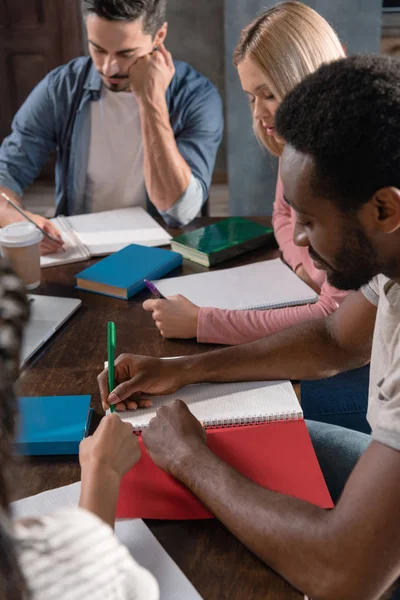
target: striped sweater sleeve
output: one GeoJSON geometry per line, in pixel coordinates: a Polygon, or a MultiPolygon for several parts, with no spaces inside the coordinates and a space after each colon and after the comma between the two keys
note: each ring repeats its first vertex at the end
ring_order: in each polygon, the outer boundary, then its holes
{"type": "Polygon", "coordinates": [[[93,600],[159,600],[158,586],[153,576],[137,564],[123,545],[119,542],[111,528],[92,513],[78,507],[60,510],[50,515],[31,522],[19,522],[15,524],[15,534],[21,566],[33,600],[75,600],[79,598],[87,598],[93,600]]]}

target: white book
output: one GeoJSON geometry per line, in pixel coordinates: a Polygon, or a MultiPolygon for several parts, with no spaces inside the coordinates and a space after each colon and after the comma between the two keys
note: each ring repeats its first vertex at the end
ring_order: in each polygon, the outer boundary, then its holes
{"type": "MultiPolygon", "coordinates": [[[[141,519],[122,519],[115,522],[115,533],[118,538],[127,548],[135,560],[154,575],[159,585],[161,600],[201,600],[201,596],[167,553],[141,519]]],[[[81,483],[71,485],[52,490],[12,503],[11,508],[13,518],[22,519],[40,517],[63,508],[77,506],[79,501],[81,483]]]]}
{"type": "Polygon", "coordinates": [[[279,259],[274,259],[238,267],[152,281],[164,296],[169,296],[181,294],[200,307],[209,307],[237,310],[279,308],[316,302],[319,296],[285,264],[279,259]]]}
{"type": "Polygon", "coordinates": [[[130,244],[136,244],[155,247],[170,244],[171,236],[141,207],[126,208],[88,214],[78,215],[67,217],[61,215],[51,220],[60,231],[65,245],[65,252],[59,252],[41,257],[41,267],[47,267],[82,261],[94,256],[100,256],[110,254],[118,251],[130,244]]]}
{"type": "Polygon", "coordinates": [[[118,413],[122,420],[132,424],[134,431],[140,431],[146,428],[160,406],[168,404],[174,399],[179,398],[185,402],[194,416],[202,422],[205,427],[214,427],[235,426],[280,421],[297,420],[303,418],[303,413],[293,387],[289,381],[258,381],[256,382],[222,383],[214,384],[205,383],[186,386],[174,394],[159,396],[150,396],[154,406],[133,411],[124,411],[118,413]]]}

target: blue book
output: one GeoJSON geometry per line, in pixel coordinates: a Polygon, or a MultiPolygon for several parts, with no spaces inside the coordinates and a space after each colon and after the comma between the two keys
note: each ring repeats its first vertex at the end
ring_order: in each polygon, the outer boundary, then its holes
{"type": "Polygon", "coordinates": [[[145,288],[144,279],[155,279],[160,278],[182,264],[182,255],[168,250],[132,244],[126,247],[91,266],[76,275],[77,281],[77,289],[88,291],[124,299],[128,299],[145,288]]]}
{"type": "Polygon", "coordinates": [[[79,453],[79,443],[87,436],[93,411],[90,407],[91,395],[73,396],[19,397],[19,408],[20,416],[18,432],[15,444],[17,452],[24,455],[70,455],[79,453]]]}

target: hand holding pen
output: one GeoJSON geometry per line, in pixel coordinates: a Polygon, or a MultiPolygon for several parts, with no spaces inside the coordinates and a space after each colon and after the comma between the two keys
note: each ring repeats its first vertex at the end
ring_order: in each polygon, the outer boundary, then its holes
{"type": "Polygon", "coordinates": [[[52,235],[48,232],[46,228],[48,223],[51,223],[47,219],[38,216],[38,220],[39,219],[43,220],[43,226],[40,226],[22,207],[17,204],[5,193],[1,191],[0,195],[6,200],[8,204],[12,207],[28,221],[30,222],[41,231],[46,240],[48,240],[53,243],[47,249],[45,246],[45,253],[51,253],[60,250],[65,251],[61,237],[57,238],[52,235]],[[52,247],[56,243],[56,248],[52,247]]]}
{"type": "Polygon", "coordinates": [[[152,313],[152,317],[162,336],[166,338],[177,338],[188,339],[197,337],[198,318],[200,307],[194,304],[182,295],[171,296],[167,298],[158,290],[154,284],[144,279],[145,285],[157,300],[146,300],[143,304],[143,309],[152,313]],[[158,302],[158,300],[167,300],[167,302],[158,302]]]}
{"type": "Polygon", "coordinates": [[[161,293],[153,283],[145,279],[144,278],[144,283],[145,285],[148,289],[156,298],[166,300],[167,298],[161,294],[161,293]]]}

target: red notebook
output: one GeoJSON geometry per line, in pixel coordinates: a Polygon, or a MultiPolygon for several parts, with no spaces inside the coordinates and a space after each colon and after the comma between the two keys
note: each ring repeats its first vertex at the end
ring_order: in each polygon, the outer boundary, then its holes
{"type": "MultiPolygon", "coordinates": [[[[209,429],[207,433],[208,445],[213,452],[241,473],[263,487],[304,500],[326,509],[334,507],[333,505],[308,434],[304,420],[300,418],[292,421],[281,421],[259,424],[209,429]]],[[[166,474],[155,465],[147,453],[140,437],[142,458],[122,480],[117,509],[117,518],[139,518],[171,520],[212,518],[213,516],[190,491],[173,478],[166,474]]]]}

